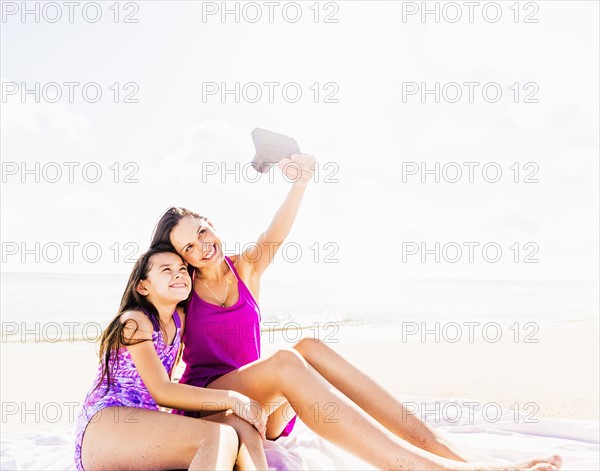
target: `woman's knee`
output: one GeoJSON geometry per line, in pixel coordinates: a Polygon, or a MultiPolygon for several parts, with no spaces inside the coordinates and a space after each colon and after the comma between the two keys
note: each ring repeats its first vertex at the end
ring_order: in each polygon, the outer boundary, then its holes
{"type": "Polygon", "coordinates": [[[307,370],[308,366],[307,362],[299,352],[294,349],[281,349],[274,353],[270,359],[273,367],[273,374],[283,374],[291,372],[293,373],[302,370],[307,370]]]}
{"type": "Polygon", "coordinates": [[[315,352],[321,348],[326,347],[326,345],[318,339],[308,337],[304,337],[299,341],[295,344],[293,348],[301,354],[305,359],[311,352],[315,352]]]}

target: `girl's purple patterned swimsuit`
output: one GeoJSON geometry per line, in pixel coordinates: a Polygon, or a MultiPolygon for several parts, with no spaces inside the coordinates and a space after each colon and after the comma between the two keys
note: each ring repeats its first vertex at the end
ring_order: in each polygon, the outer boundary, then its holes
{"type": "MultiPolygon", "coordinates": [[[[118,369],[111,368],[111,376],[114,380],[111,386],[107,391],[107,383],[105,377],[98,388],[94,389],[100,379],[102,367],[100,365],[91,390],[87,394],[84,404],[76,425],[75,462],[78,470],[84,470],[81,460],[81,447],[84,434],[87,426],[96,413],[105,408],[114,406],[133,407],[155,410],[160,410],[149,392],[138,373],[127,348],[123,347],[118,351],[118,369]]],[[[153,324],[152,342],[159,357],[166,370],[170,375],[180,347],[181,322],[176,310],[173,314],[176,327],[176,333],[172,345],[166,345],[158,324],[148,315],[153,324]]],[[[111,357],[111,362],[115,362],[116,357],[111,357]]],[[[126,420],[125,415],[122,420],[126,420]]]]}

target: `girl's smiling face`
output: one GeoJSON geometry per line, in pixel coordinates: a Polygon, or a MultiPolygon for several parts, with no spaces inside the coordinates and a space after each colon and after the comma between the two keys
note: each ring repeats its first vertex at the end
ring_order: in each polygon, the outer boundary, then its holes
{"type": "Polygon", "coordinates": [[[223,259],[222,245],[220,240],[210,225],[205,221],[188,216],[181,219],[177,225],[172,230],[170,234],[170,242],[187,263],[196,268],[202,268],[207,266],[219,264],[223,259]]]}
{"type": "Polygon", "coordinates": [[[174,253],[168,252],[162,252],[153,255],[149,261],[150,269],[146,278],[138,283],[137,290],[142,295],[147,297],[150,302],[154,304],[163,304],[178,303],[184,300],[189,296],[191,289],[191,280],[186,265],[180,256],[174,253]]]}

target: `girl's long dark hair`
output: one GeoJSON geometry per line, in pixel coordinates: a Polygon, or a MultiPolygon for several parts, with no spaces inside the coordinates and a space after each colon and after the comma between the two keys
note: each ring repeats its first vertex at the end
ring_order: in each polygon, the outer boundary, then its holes
{"type": "Polygon", "coordinates": [[[148,250],[139,257],[133,268],[126,286],[117,314],[102,333],[99,348],[99,356],[102,367],[101,374],[95,389],[99,387],[106,377],[107,392],[113,384],[113,379],[110,374],[118,368],[119,350],[124,347],[152,340],[148,339],[126,340],[125,329],[133,328],[133,333],[128,333],[127,337],[132,337],[138,329],[137,323],[132,319],[123,323],[120,318],[123,313],[133,310],[144,310],[150,318],[153,324],[159,325],[166,343],[167,335],[156,308],[146,297],[141,295],[136,289],[140,281],[146,280],[151,267],[150,261],[153,255],[166,252],[176,253],[173,247],[169,244],[158,244],[148,250]]]}

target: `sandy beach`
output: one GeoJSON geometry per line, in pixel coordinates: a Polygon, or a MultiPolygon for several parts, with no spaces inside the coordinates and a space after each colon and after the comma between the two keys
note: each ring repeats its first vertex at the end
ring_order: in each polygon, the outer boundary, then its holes
{"type": "MultiPolygon", "coordinates": [[[[504,410],[522,410],[520,418],[562,418],[598,420],[599,370],[598,324],[589,322],[539,325],[539,330],[513,329],[503,325],[500,340],[491,343],[491,329],[485,339],[480,329],[474,329],[471,343],[464,327],[463,338],[455,343],[449,329],[437,340],[432,333],[424,338],[414,332],[414,325],[390,328],[342,327],[334,334],[322,331],[321,336],[329,345],[400,398],[416,396],[429,398],[450,397],[470,398],[482,405],[498,403],[504,410]]],[[[68,428],[74,421],[96,369],[96,345],[91,342],[48,344],[3,344],[1,361],[2,431],[7,432],[54,428],[68,428]]],[[[263,333],[263,357],[282,347],[290,347],[298,335],[297,331],[263,333]]],[[[313,336],[315,331],[304,331],[305,336],[313,336]]]]}

